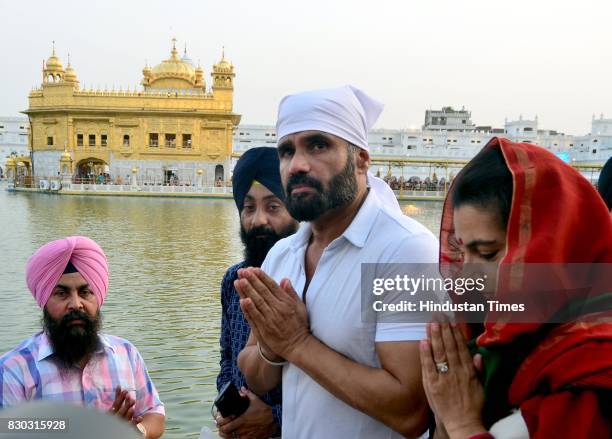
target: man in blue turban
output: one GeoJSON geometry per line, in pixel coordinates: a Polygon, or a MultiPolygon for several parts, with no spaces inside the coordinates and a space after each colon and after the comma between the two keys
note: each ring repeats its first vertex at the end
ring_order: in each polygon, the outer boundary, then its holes
{"type": "Polygon", "coordinates": [[[612,157],[610,157],[605,164],[600,173],[597,188],[599,192],[604,200],[609,210],[612,210],[612,157]]]}
{"type": "Polygon", "coordinates": [[[237,358],[247,341],[250,331],[250,327],[243,314],[239,303],[240,298],[234,287],[234,282],[238,277],[238,270],[249,266],[260,267],[268,252],[277,241],[294,233],[298,227],[298,222],[291,217],[284,204],[284,196],[280,175],[277,149],[272,147],[256,147],[249,150],[243,154],[235,166],[233,176],[233,195],[240,215],[241,239],[244,245],[244,260],[228,269],[222,281],[221,294],[222,309],[221,350],[221,369],[217,379],[218,391],[227,381],[232,381],[244,397],[249,398],[249,407],[245,413],[237,418],[231,417],[222,418],[219,414],[216,420],[222,437],[239,437],[268,438],[280,435],[282,393],[279,386],[260,398],[245,388],[245,379],[237,365],[237,358]]]}

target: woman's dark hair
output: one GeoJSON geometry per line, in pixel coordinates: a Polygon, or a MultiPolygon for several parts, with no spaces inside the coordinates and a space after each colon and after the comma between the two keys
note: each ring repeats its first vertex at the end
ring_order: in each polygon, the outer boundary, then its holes
{"type": "Polygon", "coordinates": [[[599,176],[598,183],[597,187],[598,191],[604,200],[609,210],[612,210],[612,157],[610,157],[602,169],[599,176]]]}
{"type": "Polygon", "coordinates": [[[506,164],[500,148],[490,147],[480,153],[464,167],[453,184],[451,201],[454,209],[467,204],[475,205],[480,207],[496,209],[500,220],[500,226],[505,230],[509,219],[512,200],[513,187],[512,176],[506,164]]]}

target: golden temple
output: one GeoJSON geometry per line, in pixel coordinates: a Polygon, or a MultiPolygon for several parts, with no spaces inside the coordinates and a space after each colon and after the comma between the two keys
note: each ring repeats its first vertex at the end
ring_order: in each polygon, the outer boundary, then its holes
{"type": "Polygon", "coordinates": [[[201,65],[195,66],[186,53],[180,58],[173,38],[170,57],[153,67],[145,66],[142,72],[142,90],[121,90],[81,89],[77,75],[69,60],[65,69],[54,51],[43,65],[41,86],[29,93],[29,108],[24,112],[30,119],[30,132],[31,164],[37,177],[84,179],[101,178],[111,182],[136,176],[140,182],[162,183],[174,179],[186,181],[204,180],[199,183],[212,186],[229,179],[232,149],[232,133],[241,116],[233,112],[234,66],[225,59],[224,51],[219,62],[212,66],[210,87],[208,89],[201,65]]]}

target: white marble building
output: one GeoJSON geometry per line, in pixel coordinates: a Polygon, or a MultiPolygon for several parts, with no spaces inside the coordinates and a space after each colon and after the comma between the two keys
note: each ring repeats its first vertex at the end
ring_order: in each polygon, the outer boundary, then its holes
{"type": "Polygon", "coordinates": [[[29,123],[27,118],[21,117],[0,117],[0,176],[4,176],[5,172],[5,165],[6,159],[10,156],[20,156],[29,155],[28,137],[29,129],[29,123]]]}
{"type": "MultiPolygon", "coordinates": [[[[612,119],[605,119],[602,114],[598,119],[593,116],[591,132],[582,136],[570,135],[553,130],[540,129],[537,115],[532,119],[525,119],[521,116],[514,120],[504,120],[504,127],[478,126],[472,122],[470,112],[464,109],[454,110],[450,107],[445,107],[441,110],[426,110],[425,123],[421,129],[374,129],[369,132],[370,151],[373,162],[372,170],[383,175],[390,173],[395,176],[426,178],[436,172],[438,177],[452,177],[460,167],[448,169],[431,165],[423,166],[413,165],[402,167],[379,163],[377,159],[390,161],[403,158],[445,160],[470,160],[493,136],[503,136],[515,141],[536,144],[556,154],[564,155],[566,159],[575,163],[596,163],[603,164],[612,154],[612,119]]],[[[234,152],[240,154],[253,146],[276,146],[276,134],[274,125],[251,125],[243,124],[235,128],[233,147],[234,152]]],[[[237,159],[232,158],[232,169],[237,159]]]]}

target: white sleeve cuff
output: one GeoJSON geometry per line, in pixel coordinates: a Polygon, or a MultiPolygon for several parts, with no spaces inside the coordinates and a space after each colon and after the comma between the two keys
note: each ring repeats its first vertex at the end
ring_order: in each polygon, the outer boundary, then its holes
{"type": "Polygon", "coordinates": [[[375,342],[411,341],[418,341],[427,338],[426,333],[426,324],[422,323],[377,323],[376,330],[375,342]]]}

